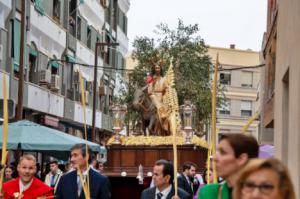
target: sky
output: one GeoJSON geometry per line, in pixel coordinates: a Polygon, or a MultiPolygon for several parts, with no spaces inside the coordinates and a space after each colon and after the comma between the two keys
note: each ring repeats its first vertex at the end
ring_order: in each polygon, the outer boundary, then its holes
{"type": "Polygon", "coordinates": [[[147,36],[151,38],[157,38],[157,36],[154,32],[157,24],[164,23],[168,24],[170,28],[175,29],[178,23],[178,18],[182,19],[185,25],[194,24],[199,24],[199,34],[204,40],[206,44],[216,47],[228,47],[232,44],[235,44],[237,49],[251,49],[257,51],[261,49],[262,38],[266,28],[267,0],[130,0],[130,8],[127,14],[128,18],[128,26],[129,48],[131,50],[133,41],[136,36],[147,36]]]}

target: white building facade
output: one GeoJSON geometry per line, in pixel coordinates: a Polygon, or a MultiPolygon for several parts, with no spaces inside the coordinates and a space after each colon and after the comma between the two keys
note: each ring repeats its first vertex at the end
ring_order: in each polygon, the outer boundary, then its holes
{"type": "MultiPolygon", "coordinates": [[[[128,49],[127,24],[126,14],[130,6],[129,0],[30,0],[26,0],[25,53],[25,68],[24,72],[25,77],[23,103],[24,107],[23,118],[62,130],[67,133],[83,137],[83,108],[81,102],[79,80],[79,70],[84,78],[86,102],[86,112],[89,138],[91,139],[92,114],[95,55],[95,47],[97,42],[108,43],[119,43],[118,48],[98,49],[98,60],[96,98],[96,120],[95,124],[96,130],[95,141],[100,142],[102,135],[111,133],[111,118],[109,114],[109,106],[112,102],[113,91],[116,86],[116,73],[114,68],[121,69],[126,67],[124,59],[128,49]],[[103,67],[108,68],[103,71],[103,67]]],[[[0,79],[7,77],[9,98],[17,104],[20,55],[21,13],[21,1],[4,0],[0,2],[0,79]]],[[[4,97],[1,91],[0,98],[4,97]]],[[[0,87],[3,86],[1,80],[0,87]]]]}

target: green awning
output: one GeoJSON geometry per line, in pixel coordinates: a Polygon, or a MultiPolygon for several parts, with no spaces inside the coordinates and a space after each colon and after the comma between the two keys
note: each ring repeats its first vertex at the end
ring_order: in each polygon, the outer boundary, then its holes
{"type": "MultiPolygon", "coordinates": [[[[72,146],[79,143],[86,143],[84,139],[71,135],[65,133],[30,121],[24,120],[8,124],[8,129],[7,150],[15,150],[19,148],[25,151],[34,151],[46,153],[51,154],[52,156],[66,159],[69,157],[69,153],[72,146]]],[[[99,144],[88,141],[87,143],[93,152],[106,153],[105,149],[101,148],[99,144]]],[[[3,138],[3,126],[0,126],[0,148],[2,148],[3,138]]]]}
{"type": "Polygon", "coordinates": [[[43,17],[45,15],[45,11],[43,7],[43,0],[35,0],[34,6],[36,11],[39,12],[43,17]]]}
{"type": "Polygon", "coordinates": [[[76,63],[76,58],[70,55],[66,55],[66,58],[67,62],[72,63],[72,64],[76,63]]]}
{"type": "Polygon", "coordinates": [[[29,54],[33,56],[37,57],[38,53],[39,52],[34,49],[30,47],[29,48],[29,54]]]}
{"type": "Polygon", "coordinates": [[[59,68],[60,64],[56,61],[52,61],[51,64],[51,66],[57,69],[59,68]]]}

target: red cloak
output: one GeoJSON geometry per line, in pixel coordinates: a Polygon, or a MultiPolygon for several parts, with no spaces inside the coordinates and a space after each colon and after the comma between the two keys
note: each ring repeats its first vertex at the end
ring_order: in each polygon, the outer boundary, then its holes
{"type": "MultiPolygon", "coordinates": [[[[38,197],[45,196],[46,198],[47,199],[53,199],[54,197],[53,192],[53,188],[50,187],[45,184],[41,181],[34,177],[33,176],[33,180],[31,186],[22,193],[22,199],[35,199],[38,197]]],[[[19,187],[19,182],[20,178],[18,176],[18,178],[11,180],[3,184],[3,187],[4,199],[14,199],[15,197],[14,193],[18,193],[20,192],[19,187]]]]}

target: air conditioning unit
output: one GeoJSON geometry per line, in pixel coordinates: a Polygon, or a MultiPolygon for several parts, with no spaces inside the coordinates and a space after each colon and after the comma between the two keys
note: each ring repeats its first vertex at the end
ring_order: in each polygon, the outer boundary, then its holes
{"type": "Polygon", "coordinates": [[[60,77],[57,75],[51,75],[51,89],[55,89],[59,90],[60,88],[60,77]]]}
{"type": "Polygon", "coordinates": [[[99,95],[102,96],[109,94],[108,93],[108,91],[107,86],[100,86],[99,89],[99,95]]]}
{"type": "Polygon", "coordinates": [[[49,70],[43,70],[40,72],[39,81],[41,83],[50,83],[51,81],[51,71],[49,70]]]}

